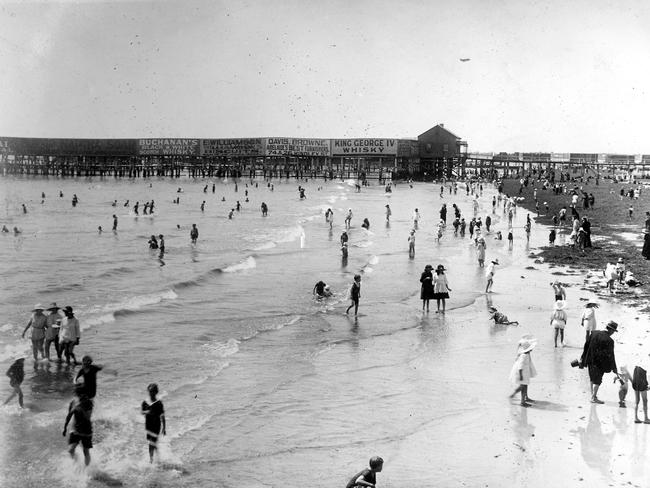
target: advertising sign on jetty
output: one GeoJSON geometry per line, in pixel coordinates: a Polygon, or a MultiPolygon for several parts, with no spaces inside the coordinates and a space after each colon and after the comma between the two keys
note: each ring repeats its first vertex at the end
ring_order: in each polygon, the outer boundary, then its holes
{"type": "Polygon", "coordinates": [[[291,138],[265,138],[265,154],[268,156],[307,156],[326,157],[330,155],[330,139],[313,139],[291,138]]]}
{"type": "Polygon", "coordinates": [[[331,152],[332,156],[347,156],[388,155],[397,155],[397,139],[364,139],[333,139],[331,143],[331,152]]]}
{"type": "Polygon", "coordinates": [[[404,158],[417,158],[419,155],[419,149],[418,140],[398,139],[397,151],[396,156],[404,158]]]}
{"type": "Polygon", "coordinates": [[[136,156],[136,145],[134,139],[74,139],[16,138],[0,138],[0,152],[16,154],[26,156],[84,156],[88,157],[99,156],[136,156]]]}
{"type": "Polygon", "coordinates": [[[167,155],[190,156],[199,155],[199,139],[139,139],[139,155],[167,155]]]}
{"type": "Polygon", "coordinates": [[[201,155],[223,157],[252,156],[264,156],[264,143],[262,138],[243,138],[239,139],[201,139],[201,155]]]}

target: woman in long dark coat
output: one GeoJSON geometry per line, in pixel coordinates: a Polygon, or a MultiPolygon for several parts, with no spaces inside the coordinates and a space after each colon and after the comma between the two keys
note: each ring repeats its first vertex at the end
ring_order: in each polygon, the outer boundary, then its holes
{"type": "Polygon", "coordinates": [[[644,232],[644,243],[642,251],[642,255],[646,260],[650,259],[650,233],[646,232],[645,234],[644,232]]]}
{"type": "Polygon", "coordinates": [[[434,298],[433,276],[432,271],[432,265],[426,265],[420,279],[421,285],[421,298],[423,302],[423,310],[429,311],[429,300],[434,298]]]}

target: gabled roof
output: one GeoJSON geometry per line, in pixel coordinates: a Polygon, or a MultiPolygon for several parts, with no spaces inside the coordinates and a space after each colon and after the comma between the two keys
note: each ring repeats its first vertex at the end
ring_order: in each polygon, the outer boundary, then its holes
{"type": "Polygon", "coordinates": [[[442,130],[446,132],[453,137],[459,140],[462,139],[447,129],[441,124],[439,124],[419,135],[418,138],[419,138],[438,128],[438,129],[442,130]]]}

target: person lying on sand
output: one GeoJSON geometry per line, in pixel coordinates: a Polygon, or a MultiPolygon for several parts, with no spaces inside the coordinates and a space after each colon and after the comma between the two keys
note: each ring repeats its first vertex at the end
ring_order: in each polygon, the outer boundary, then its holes
{"type": "Polygon", "coordinates": [[[495,324],[504,325],[519,325],[518,321],[510,321],[506,315],[498,311],[496,307],[492,306],[488,310],[490,314],[490,320],[494,320],[495,324]]]}

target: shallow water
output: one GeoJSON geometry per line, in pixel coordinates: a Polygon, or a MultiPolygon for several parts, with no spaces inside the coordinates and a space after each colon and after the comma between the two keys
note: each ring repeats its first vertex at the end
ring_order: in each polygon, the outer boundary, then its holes
{"type": "MultiPolygon", "coordinates": [[[[581,344],[574,333],[575,350],[539,349],[540,389],[553,397],[529,413],[505,400],[516,343],[523,331],[546,337],[550,295],[549,276],[540,271],[522,271],[529,263],[523,228],[523,210],[516,218],[514,250],[488,236],[487,258],[500,258],[493,294],[486,299],[484,270],[479,268],[469,238],[453,237],[450,224],[440,242],[434,240],[440,205],[458,204],[466,218],[472,216],[471,203],[464,191],[440,199],[438,186],[398,184],[391,195],[374,185],[356,193],[352,182],[302,181],[308,199],[299,200],[296,181],[273,181],[274,192],[262,180],[233,182],[205,180],[25,179],[0,179],[0,191],[6,203],[2,222],[23,229],[21,236],[0,235],[0,273],[6,286],[0,328],[0,358],[5,368],[20,354],[28,357],[23,391],[30,410],[22,412],[14,405],[0,408],[3,428],[3,476],[7,486],[103,486],[119,479],[126,486],[297,486],[311,472],[310,486],[342,485],[376,453],[387,459],[381,485],[499,486],[503,479],[518,479],[522,463],[530,486],[544,486],[543,468],[560,460],[560,429],[541,448],[531,444],[532,424],[545,425],[548,432],[571,415],[585,388],[584,377],[567,366],[581,344]],[[72,368],[57,363],[32,365],[29,340],[19,338],[34,303],[72,305],[83,329],[77,352],[119,372],[117,376],[100,373],[94,420],[93,469],[87,473],[67,460],[66,443],[60,433],[71,391],[72,368]],[[161,465],[149,466],[139,405],[150,382],[158,382],[167,413],[168,435],[161,443],[161,465]],[[445,265],[453,293],[446,314],[422,314],[418,278],[427,263],[445,265]],[[344,315],[353,274],[363,274],[359,320],[344,315]],[[490,302],[523,323],[519,328],[490,326],[485,309],[490,302]],[[347,264],[342,262],[338,243],[348,207],[354,211],[347,264]],[[422,215],[414,260],[407,258],[407,239],[415,206],[422,215]],[[320,278],[330,284],[335,296],[325,301],[314,300],[311,289],[320,278]],[[167,251],[162,259],[146,246],[149,235],[164,233],[167,251]],[[132,205],[155,198],[155,215],[135,217],[132,205]],[[194,222],[201,232],[196,246],[191,245],[188,232],[194,222]],[[334,230],[323,221],[326,208],[334,209],[334,230]],[[238,199],[243,208],[229,221],[226,215],[238,199]],[[384,207],[389,202],[393,211],[390,225],[385,224],[384,207]],[[259,207],[263,200],[269,205],[269,216],[263,219],[259,207]],[[110,231],[114,212],[120,220],[117,233],[110,231]],[[364,216],[372,222],[369,232],[359,227],[364,216]],[[81,203],[74,209],[69,201],[75,192],[81,203]]],[[[590,453],[579,457],[585,480],[610,479],[590,453]]],[[[484,218],[491,209],[492,191],[486,190],[478,213],[484,218]]],[[[531,242],[544,242],[547,230],[534,226],[531,242]]],[[[495,228],[507,233],[500,208],[493,217],[495,228]]],[[[580,443],[580,435],[564,432],[568,442],[580,443]]],[[[635,479],[645,479],[645,462],[635,479]]]]}

